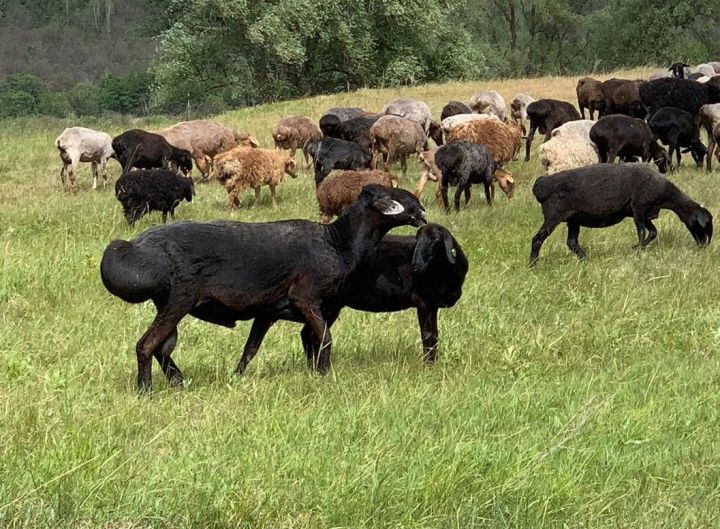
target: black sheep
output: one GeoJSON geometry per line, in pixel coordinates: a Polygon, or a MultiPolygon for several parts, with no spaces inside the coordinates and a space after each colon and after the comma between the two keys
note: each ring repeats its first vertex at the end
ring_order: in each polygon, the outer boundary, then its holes
{"type": "Polygon", "coordinates": [[[667,70],[672,72],[673,77],[681,79],[686,79],[685,71],[688,67],[688,65],[684,63],[680,62],[676,62],[671,65],[667,70]]]}
{"type": "Polygon", "coordinates": [[[124,172],[115,183],[115,197],[121,202],[127,222],[131,225],[140,218],[151,211],[162,211],[162,221],[166,222],[168,212],[174,219],[174,210],[184,199],[191,203],[194,192],[194,187],[192,179],[180,175],[171,170],[163,169],[146,169],[124,172]]]}
{"type": "Polygon", "coordinates": [[[529,104],[527,108],[527,114],[530,121],[530,130],[526,140],[526,153],[525,162],[529,161],[530,157],[530,151],[532,143],[536,130],[545,135],[544,141],[548,141],[551,136],[552,130],[567,122],[581,119],[581,115],[573,105],[567,102],[551,99],[540,99],[529,104]]]}
{"type": "Polygon", "coordinates": [[[435,162],[442,174],[440,186],[440,192],[446,212],[450,211],[448,196],[448,185],[456,185],[454,203],[456,212],[460,211],[460,197],[464,191],[467,205],[471,196],[471,184],[483,184],[488,205],[492,203],[492,186],[496,165],[492,156],[486,146],[463,141],[453,141],[442,147],[438,148],[435,155],[435,162]]]}
{"type": "Polygon", "coordinates": [[[443,108],[441,113],[440,120],[442,121],[449,117],[454,115],[465,114],[471,114],[472,110],[469,106],[459,101],[449,101],[443,108]]]}
{"type": "Polygon", "coordinates": [[[357,143],[365,152],[372,153],[372,141],[369,132],[370,127],[382,116],[379,114],[369,114],[347,120],[340,124],[340,139],[357,143]]]}
{"type": "Polygon", "coordinates": [[[335,169],[350,170],[357,170],[369,168],[372,157],[369,153],[363,151],[357,143],[335,138],[326,138],[322,140],[317,140],[307,145],[307,151],[313,157],[315,168],[315,179],[316,185],[319,185],[330,172],[335,169]]]}
{"type": "Polygon", "coordinates": [[[613,163],[618,156],[625,161],[634,161],[638,157],[644,162],[654,161],[661,173],[665,173],[670,169],[671,163],[667,151],[658,144],[649,126],[643,120],[623,115],[610,115],[602,118],[595,123],[590,130],[590,140],[596,144],[600,162],[613,163]]]}
{"type": "Polygon", "coordinates": [[[530,257],[530,266],[534,265],[537,261],[542,244],[560,223],[566,223],[568,228],[567,246],[581,260],[585,255],[578,241],[580,227],[600,228],[614,225],[626,218],[634,218],[640,248],[644,247],[657,237],[657,231],[651,220],[656,219],[661,209],[668,209],[674,212],[687,227],[698,245],[710,244],[712,234],[712,216],[709,211],[691,199],[671,182],[645,164],[632,164],[618,165],[597,164],[581,168],[564,171],[538,178],[533,186],[533,194],[541,205],[544,218],[541,228],[533,238],[530,257]]]}
{"type": "MultiPolygon", "coordinates": [[[[468,261],[459,244],[448,230],[438,224],[429,224],[420,228],[414,236],[387,236],[380,242],[375,253],[361,264],[350,279],[342,305],[358,310],[370,312],[394,312],[416,307],[423,349],[423,358],[429,364],[436,360],[438,345],[438,329],[437,318],[439,309],[453,307],[462,295],[462,288],[468,269],[468,261]]],[[[304,326],[301,335],[308,362],[314,363],[317,355],[317,341],[313,339],[311,328],[304,326]]]]}
{"type": "Polygon", "coordinates": [[[137,344],[138,386],[142,392],[151,389],[151,361],[154,356],[173,385],[182,385],[182,374],[170,357],[177,340],[177,325],[188,314],[207,322],[233,328],[238,320],[254,320],[236,372],[241,375],[258,350],[267,331],[279,319],[308,324],[320,344],[316,369],[324,374],[330,369],[331,337],[326,318],[339,310],[347,279],[364,260],[371,255],[382,238],[393,226],[425,224],[425,212],[418,200],[408,191],[373,185],[365,187],[354,205],[333,223],[325,225],[302,220],[255,223],[221,221],[200,223],[180,222],[149,229],[131,241],[115,240],[105,250],[100,267],[102,281],[109,292],[129,303],[139,303],[152,299],[157,309],[157,316],[137,344]]]}
{"type": "Polygon", "coordinates": [[[670,147],[670,160],[675,151],[677,156],[677,167],[679,168],[681,163],[681,147],[686,148],[682,152],[690,152],[698,168],[702,167],[707,150],[700,140],[700,131],[699,126],[692,114],[681,109],[670,107],[665,107],[658,110],[650,119],[648,124],[655,137],[670,147]]]}
{"type": "Polygon", "coordinates": [[[192,170],[192,160],[191,153],[184,149],[179,149],[173,146],[161,135],[137,129],[131,129],[117,136],[112,140],[112,146],[123,171],[128,171],[133,168],[149,169],[154,168],[169,168],[171,161],[186,175],[192,170]]]}
{"type": "Polygon", "coordinates": [[[688,112],[694,116],[698,115],[699,110],[702,105],[720,102],[720,88],[711,84],[704,84],[686,79],[674,78],[664,78],[646,82],[640,86],[639,91],[640,97],[650,118],[662,107],[674,107],[688,112]]]}

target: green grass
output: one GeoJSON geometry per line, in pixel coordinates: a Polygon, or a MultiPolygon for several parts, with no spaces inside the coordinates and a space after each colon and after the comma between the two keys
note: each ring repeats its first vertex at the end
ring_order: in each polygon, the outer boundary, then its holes
{"type": "MultiPolygon", "coordinates": [[[[324,379],[306,370],[296,324],[275,325],[243,378],[231,376],[250,326],[243,321],[232,331],[187,318],[180,326],[180,339],[174,357],[188,378],[186,390],[170,390],[155,364],[155,392],[143,397],[136,396],[134,344],[154,316],[152,305],[128,305],[106,293],[97,272],[103,249],[112,238],[131,238],[160,220],[155,213],[128,229],[111,191],[91,192],[88,167],[81,169],[77,196],[60,191],[58,157],[52,143],[67,122],[31,119],[0,124],[0,528],[51,528],[322,527],[501,528],[505,527],[674,528],[720,527],[720,397],[717,243],[701,251],[671,212],[660,214],[658,241],[643,253],[632,249],[636,234],[630,220],[610,229],[581,231],[588,258],[579,263],[565,247],[563,227],[546,242],[536,270],[526,268],[531,239],[542,219],[529,188],[541,171],[538,162],[510,164],[517,181],[516,197],[487,208],[479,191],[459,215],[446,216],[435,203],[431,185],[424,196],[430,220],[448,226],[462,244],[471,264],[462,299],[455,308],[441,311],[441,358],[434,368],[423,367],[414,312],[374,315],[345,310],[334,329],[333,372],[324,379]]],[[[279,187],[279,208],[272,210],[266,189],[260,208],[228,213],[225,193],[217,184],[198,185],[196,201],[178,208],[179,219],[318,219],[311,176],[305,174],[279,187]]],[[[387,90],[323,97],[232,112],[217,119],[254,133],[269,146],[269,126],[283,114],[307,114],[317,118],[327,106],[352,103],[376,108],[399,92],[387,90]]],[[[417,87],[406,92],[428,100],[437,112],[448,99],[467,99],[475,87],[498,86],[508,100],[516,90],[571,99],[575,79],[554,79],[417,87]]],[[[692,169],[689,155],[683,170],[671,176],[684,190],[718,214],[718,175],[692,169]]],[[[131,126],[157,127],[168,120],[85,121],[81,123],[116,133],[131,126]]],[[[416,163],[403,185],[412,189],[420,171],[416,163]]]]}

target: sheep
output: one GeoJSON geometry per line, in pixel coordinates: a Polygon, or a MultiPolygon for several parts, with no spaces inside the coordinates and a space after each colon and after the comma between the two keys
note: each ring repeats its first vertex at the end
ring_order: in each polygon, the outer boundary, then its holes
{"type": "Polygon", "coordinates": [[[639,88],[645,81],[641,81],[613,78],[602,83],[602,89],[604,97],[604,108],[600,113],[600,117],[615,114],[620,114],[632,117],[643,118],[646,112],[639,95],[639,88]]]}
{"type": "Polygon", "coordinates": [[[544,141],[548,140],[553,129],[567,122],[581,119],[580,113],[568,102],[551,99],[540,99],[528,105],[527,112],[530,122],[530,130],[526,142],[526,151],[525,162],[528,162],[530,158],[530,150],[536,129],[546,136],[544,141]]]}
{"type": "Polygon", "coordinates": [[[690,73],[688,65],[680,62],[677,62],[672,64],[669,68],[669,70],[672,74],[673,78],[685,79],[690,73]]]}
{"type": "Polygon", "coordinates": [[[448,142],[462,140],[487,146],[497,167],[501,167],[515,158],[521,146],[522,138],[520,129],[514,125],[491,120],[482,120],[464,123],[453,128],[448,134],[448,142]]]}
{"type": "Polygon", "coordinates": [[[489,150],[486,146],[464,141],[452,141],[437,150],[435,157],[435,161],[442,174],[440,189],[441,196],[446,213],[450,212],[448,197],[448,185],[456,184],[456,190],[454,198],[455,211],[460,212],[460,198],[464,191],[467,205],[471,197],[470,184],[483,184],[488,205],[492,204],[492,186],[496,165],[489,150]]]}
{"type": "Polygon", "coordinates": [[[420,153],[420,161],[422,168],[421,175],[414,193],[419,199],[428,180],[438,182],[443,175],[435,162],[435,155],[438,149],[436,146],[435,148],[431,148],[420,153]]]}
{"type": "Polygon", "coordinates": [[[358,170],[370,167],[372,158],[371,155],[362,150],[356,143],[334,138],[326,138],[322,140],[311,142],[308,146],[308,152],[311,153],[314,160],[315,170],[315,181],[317,186],[332,170],[338,169],[349,170],[358,170]]]}
{"type": "Polygon", "coordinates": [[[409,98],[398,98],[387,103],[382,109],[380,115],[392,115],[402,117],[419,124],[426,133],[428,133],[432,122],[432,117],[430,109],[427,104],[422,101],[409,98]]]}
{"type": "Polygon", "coordinates": [[[699,121],[700,125],[707,133],[709,141],[706,160],[706,170],[711,172],[712,166],[711,159],[716,146],[716,143],[713,134],[713,130],[720,122],[720,103],[704,105],[699,109],[699,121]]]}
{"type": "Polygon", "coordinates": [[[715,68],[710,64],[705,63],[698,65],[693,69],[692,73],[699,73],[703,75],[703,76],[712,77],[716,74],[715,68]]]}
{"type": "Polygon", "coordinates": [[[596,122],[588,119],[582,119],[580,120],[568,122],[552,130],[551,135],[551,139],[556,137],[569,138],[576,138],[590,141],[589,135],[590,131],[596,122]]]}
{"type": "Polygon", "coordinates": [[[666,173],[671,167],[671,161],[666,150],[658,145],[649,126],[643,120],[623,115],[612,115],[601,118],[590,130],[590,139],[597,147],[600,162],[613,163],[618,156],[625,161],[633,160],[638,157],[645,162],[653,161],[661,173],[666,173]]]}
{"type": "Polygon", "coordinates": [[[282,182],[283,174],[289,174],[293,179],[297,176],[295,159],[287,154],[269,149],[265,149],[242,147],[237,147],[218,158],[213,176],[223,185],[228,193],[228,208],[232,209],[240,205],[239,196],[248,188],[253,188],[255,192],[254,207],[259,203],[261,187],[266,184],[270,189],[272,206],[277,207],[275,189],[282,182]]]}
{"type": "MultiPolygon", "coordinates": [[[[294,159],[297,149],[302,149],[305,144],[311,141],[322,139],[323,134],[319,127],[310,118],[303,116],[296,116],[282,119],[274,126],[271,132],[275,145],[276,149],[285,150],[290,150],[290,156],[294,159]]],[[[306,165],[309,169],[310,165],[308,156],[303,152],[306,165]]]]}
{"type": "Polygon", "coordinates": [[[341,123],[340,128],[340,139],[354,142],[358,144],[362,149],[368,153],[372,153],[372,141],[370,137],[369,131],[371,127],[381,116],[380,114],[368,114],[353,118],[341,123]]]}
{"type": "Polygon", "coordinates": [[[592,142],[574,137],[566,138],[559,135],[540,145],[538,149],[539,158],[547,174],[552,174],[562,171],[594,164],[599,162],[598,155],[592,142]]]}
{"type": "Polygon", "coordinates": [[[690,112],[693,116],[697,115],[701,106],[707,104],[720,103],[720,88],[709,83],[703,84],[685,79],[669,78],[650,81],[639,87],[640,97],[650,118],[659,109],[665,107],[673,107],[690,112]]]}
{"type": "Polygon", "coordinates": [[[459,114],[445,118],[441,123],[441,127],[444,133],[448,134],[452,129],[461,124],[473,121],[478,121],[489,120],[499,122],[501,121],[497,116],[489,114],[482,114],[472,113],[470,114],[459,114]]]}
{"type": "Polygon", "coordinates": [[[681,160],[681,154],[680,147],[686,147],[685,153],[690,151],[698,168],[702,167],[707,148],[699,140],[700,129],[692,114],[676,108],[664,107],[654,113],[648,124],[655,137],[670,147],[670,159],[674,150],[677,155],[677,167],[680,168],[681,160]]]}
{"type": "Polygon", "coordinates": [[[447,118],[453,116],[461,114],[472,114],[472,109],[463,103],[458,101],[449,101],[443,108],[441,113],[440,120],[442,122],[447,118]]]}
{"type": "Polygon", "coordinates": [[[329,223],[333,216],[339,216],[351,206],[361,193],[365,186],[373,184],[388,187],[397,187],[397,180],[391,173],[380,171],[345,171],[329,177],[321,181],[316,189],[316,196],[321,214],[321,223],[329,223]]]}
{"type": "Polygon", "coordinates": [[[427,148],[427,137],[421,126],[415,121],[393,115],[384,115],[371,126],[369,132],[372,143],[372,152],[371,169],[375,170],[377,166],[377,156],[382,153],[384,157],[384,170],[388,171],[390,167],[398,156],[400,160],[402,176],[405,176],[407,169],[407,156],[414,153],[419,153],[427,148]]]}
{"type": "Polygon", "coordinates": [[[581,260],[585,254],[578,241],[580,227],[605,227],[617,224],[625,218],[633,217],[637,231],[639,248],[643,248],[656,238],[657,232],[652,220],[657,218],[660,209],[671,209],[687,227],[697,244],[702,246],[710,243],[712,236],[712,216],[709,211],[691,199],[670,181],[645,164],[633,164],[617,165],[597,164],[591,166],[565,171],[549,176],[540,176],[533,186],[532,193],[541,205],[544,218],[543,224],[531,241],[530,266],[536,265],[542,244],[560,223],[566,223],[568,228],[567,246],[581,260]]]}
{"type": "Polygon", "coordinates": [[[114,158],[115,154],[112,147],[112,139],[107,133],[82,127],[71,127],[64,130],[55,141],[63,164],[60,174],[60,178],[64,189],[77,190],[75,175],[80,162],[90,162],[93,176],[93,190],[97,189],[98,163],[105,188],[107,184],[107,163],[110,158],[114,158]]]}
{"type": "MultiPolygon", "coordinates": [[[[712,132],[712,138],[715,144],[720,144],[720,124],[719,124],[714,127],[714,128],[712,132]]],[[[719,164],[720,162],[720,149],[716,149],[716,154],[719,164]]]]}
{"type": "Polygon", "coordinates": [[[703,83],[710,79],[708,78],[710,77],[705,76],[701,73],[692,73],[686,78],[689,80],[697,82],[701,82],[701,79],[705,79],[705,81],[702,81],[703,83]]]}
{"type": "Polygon", "coordinates": [[[651,81],[656,79],[672,77],[672,73],[669,71],[662,71],[660,72],[655,72],[651,74],[647,79],[651,81]]]}
{"type": "Polygon", "coordinates": [[[602,82],[589,77],[584,77],[577,82],[576,92],[578,103],[582,119],[585,119],[585,108],[589,110],[590,119],[594,121],[594,114],[597,109],[599,115],[601,115],[605,105],[605,99],[602,88],[602,82]]]}
{"type": "Polygon", "coordinates": [[[133,129],[124,132],[112,139],[112,147],[123,171],[128,171],[132,168],[148,169],[153,168],[168,168],[172,161],[183,174],[187,175],[192,169],[192,158],[190,152],[184,149],[179,149],[171,145],[163,136],[138,129],[133,129]]]}
{"type": "MultiPolygon", "coordinates": [[[[453,307],[462,296],[462,289],[469,267],[469,263],[458,242],[446,228],[436,224],[429,224],[420,228],[414,236],[396,236],[388,235],[382,239],[375,252],[355,270],[341,305],[354,309],[371,312],[393,312],[416,308],[423,348],[423,360],[428,364],[435,363],[439,344],[437,318],[439,309],[453,307]]],[[[319,345],[310,328],[306,325],[300,332],[308,364],[314,364],[319,345]]],[[[331,317],[329,325],[335,320],[331,317]]]]}
{"type": "Polygon", "coordinates": [[[469,103],[470,108],[475,112],[496,115],[501,121],[505,121],[506,111],[506,105],[502,96],[497,91],[491,90],[489,91],[485,91],[477,92],[471,96],[469,103]]]}
{"type": "Polygon", "coordinates": [[[366,113],[364,109],[357,107],[334,107],[326,111],[325,115],[333,115],[337,117],[342,121],[346,121],[353,118],[358,117],[366,113]]]}
{"type": "Polygon", "coordinates": [[[123,173],[115,183],[115,195],[118,201],[122,204],[125,218],[128,224],[132,225],[144,215],[152,211],[160,211],[162,215],[162,222],[166,222],[168,212],[174,220],[174,209],[184,200],[191,203],[194,192],[194,187],[192,179],[180,175],[173,171],[166,169],[142,169],[123,173]]]}
{"type": "Polygon", "coordinates": [[[523,135],[527,134],[526,122],[528,118],[527,113],[527,106],[536,100],[527,94],[521,93],[517,93],[510,104],[510,111],[511,121],[515,123],[521,130],[523,135]]]}
{"type": "Polygon", "coordinates": [[[112,240],[104,252],[100,266],[101,278],[106,289],[113,295],[129,303],[154,302],[157,312],[155,319],[137,343],[137,386],[142,393],[152,389],[151,361],[154,356],[172,385],[183,385],[183,375],[170,356],[178,339],[177,325],[188,314],[206,322],[233,328],[238,320],[254,319],[243,353],[235,372],[240,375],[257,352],[267,331],[279,319],[301,322],[309,326],[319,343],[317,359],[312,366],[323,375],[330,370],[332,340],[326,319],[344,296],[348,279],[360,264],[371,255],[384,235],[392,228],[404,225],[425,225],[425,211],[417,199],[408,191],[367,185],[351,208],[329,226],[302,220],[292,220],[267,223],[247,223],[227,221],[174,223],[149,229],[130,241],[112,240]]]}
{"type": "Polygon", "coordinates": [[[720,74],[720,62],[708,62],[707,64],[713,68],[715,72],[715,74],[720,74]]]}
{"type": "Polygon", "coordinates": [[[212,162],[214,157],[237,146],[259,147],[258,139],[247,133],[240,133],[231,128],[219,123],[201,120],[181,122],[156,132],[167,140],[172,146],[189,151],[198,170],[205,181],[212,170],[212,162]]]}
{"type": "Polygon", "coordinates": [[[325,138],[326,137],[331,137],[341,139],[342,129],[341,124],[346,121],[363,115],[367,113],[362,109],[357,107],[352,107],[350,108],[331,108],[319,119],[319,126],[325,138]]]}

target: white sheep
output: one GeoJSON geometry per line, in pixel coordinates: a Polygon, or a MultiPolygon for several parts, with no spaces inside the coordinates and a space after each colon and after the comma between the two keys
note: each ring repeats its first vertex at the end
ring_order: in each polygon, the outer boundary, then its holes
{"type": "Polygon", "coordinates": [[[502,121],[495,115],[480,113],[482,114],[459,114],[448,117],[443,120],[441,124],[442,131],[447,134],[454,128],[461,124],[473,121],[487,120],[502,121]]]}
{"type": "Polygon", "coordinates": [[[551,137],[574,138],[586,140],[588,142],[594,145],[590,139],[590,130],[596,122],[592,120],[577,120],[575,121],[568,122],[554,129],[551,133],[551,137]]]}
{"type": "Polygon", "coordinates": [[[568,169],[573,169],[593,164],[599,162],[596,145],[590,140],[589,131],[595,122],[590,120],[579,120],[577,121],[569,122],[553,130],[551,135],[551,139],[540,145],[538,152],[540,160],[547,173],[551,174],[568,169]]]}
{"type": "Polygon", "coordinates": [[[709,62],[705,64],[707,64],[714,68],[715,74],[720,74],[720,62],[709,62]]]}
{"type": "Polygon", "coordinates": [[[387,103],[382,109],[380,114],[385,115],[393,115],[405,118],[418,123],[423,129],[427,133],[432,122],[432,117],[430,109],[425,102],[409,98],[398,98],[387,103]]]}
{"type": "Polygon", "coordinates": [[[715,69],[712,65],[705,63],[706,64],[701,64],[697,66],[693,69],[692,73],[701,73],[705,76],[710,77],[717,75],[715,69]]]}
{"type": "Polygon", "coordinates": [[[63,165],[60,175],[63,186],[67,188],[66,175],[69,182],[69,186],[72,191],[77,191],[75,175],[80,162],[88,162],[92,163],[93,184],[92,188],[96,190],[98,173],[97,167],[99,163],[105,187],[107,186],[107,161],[115,156],[112,146],[112,138],[107,133],[82,127],[73,127],[65,129],[54,142],[59,151],[63,165]]]}
{"type": "Polygon", "coordinates": [[[712,167],[712,158],[713,152],[717,146],[713,135],[713,131],[720,123],[720,103],[703,105],[699,111],[699,125],[706,130],[709,140],[708,149],[706,157],[706,168],[709,172],[712,167]]]}
{"type": "Polygon", "coordinates": [[[478,92],[472,95],[469,102],[469,105],[472,110],[478,113],[482,113],[491,114],[497,116],[501,121],[505,121],[506,111],[506,106],[503,98],[497,91],[491,90],[478,92]]]}

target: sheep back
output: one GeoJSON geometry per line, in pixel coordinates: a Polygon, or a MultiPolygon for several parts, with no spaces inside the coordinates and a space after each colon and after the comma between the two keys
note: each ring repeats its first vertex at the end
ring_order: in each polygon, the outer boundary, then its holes
{"type": "Polygon", "coordinates": [[[296,116],[282,119],[272,129],[272,134],[276,148],[290,150],[294,150],[302,148],[308,142],[322,138],[323,134],[321,130],[310,118],[303,116],[296,116]]]}
{"type": "Polygon", "coordinates": [[[380,171],[344,171],[325,178],[315,191],[318,202],[322,221],[327,222],[334,216],[339,215],[351,206],[359,196],[365,186],[371,184],[376,184],[388,187],[397,187],[397,180],[391,173],[380,171]]]}
{"type": "Polygon", "coordinates": [[[522,133],[518,127],[492,120],[482,120],[480,121],[471,121],[457,126],[448,133],[448,142],[457,141],[465,141],[486,146],[496,164],[502,166],[514,158],[521,145],[522,133]]]}

